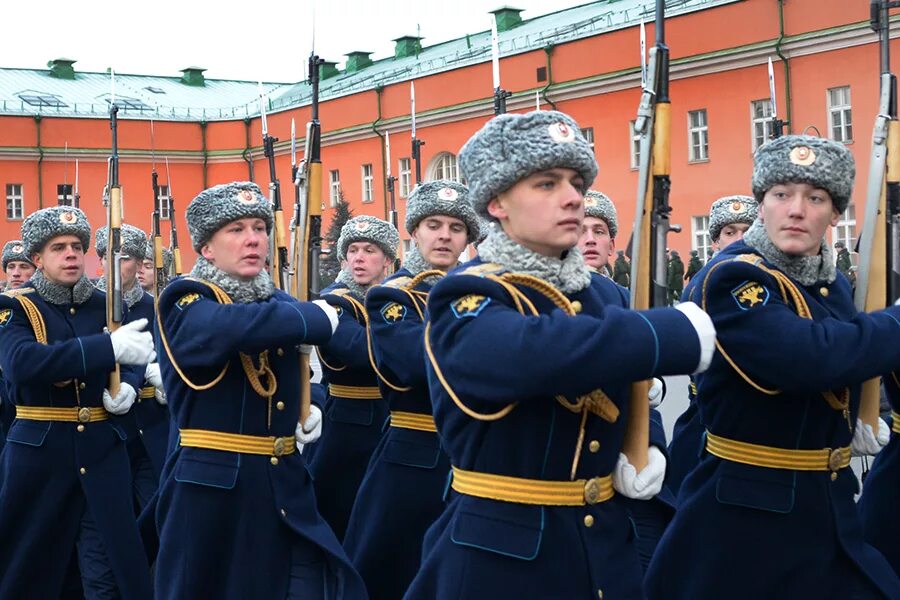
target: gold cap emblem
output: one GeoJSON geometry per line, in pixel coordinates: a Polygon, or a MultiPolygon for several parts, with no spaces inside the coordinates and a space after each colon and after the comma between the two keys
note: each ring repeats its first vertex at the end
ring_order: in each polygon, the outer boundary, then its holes
{"type": "Polygon", "coordinates": [[[561,143],[569,143],[575,141],[575,131],[563,122],[552,123],[548,128],[548,131],[551,138],[555,141],[561,143]]]}
{"type": "Polygon", "coordinates": [[[597,199],[593,197],[585,197],[584,202],[584,206],[587,207],[595,207],[597,204],[597,199]]]}
{"type": "Polygon", "coordinates": [[[240,190],[237,195],[237,199],[240,203],[247,204],[252,204],[256,202],[254,195],[250,190],[240,190]]]}
{"type": "Polygon", "coordinates": [[[734,213],[740,213],[744,211],[745,207],[743,202],[739,201],[734,201],[731,205],[730,210],[734,213]]]}
{"type": "Polygon", "coordinates": [[[62,212],[59,217],[61,223],[66,224],[72,224],[77,222],[77,216],[72,212],[62,212]]]}
{"type": "Polygon", "coordinates": [[[358,221],[355,225],[356,230],[360,232],[363,232],[369,229],[370,224],[368,221],[360,220],[362,221],[358,221]]]}
{"type": "Polygon", "coordinates": [[[791,150],[789,157],[790,161],[794,164],[802,166],[809,166],[815,163],[817,159],[815,152],[810,148],[806,146],[798,146],[791,150]]]}
{"type": "Polygon", "coordinates": [[[14,253],[21,253],[25,250],[24,249],[23,245],[19,244],[16,244],[12,246],[11,251],[14,253]]]}
{"type": "Polygon", "coordinates": [[[438,199],[445,201],[453,201],[457,200],[458,196],[458,192],[454,189],[449,187],[445,187],[440,189],[438,193],[438,199]]]}

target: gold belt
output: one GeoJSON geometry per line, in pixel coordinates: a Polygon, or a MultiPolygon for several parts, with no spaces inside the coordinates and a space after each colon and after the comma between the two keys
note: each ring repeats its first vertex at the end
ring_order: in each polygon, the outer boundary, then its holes
{"type": "Polygon", "coordinates": [[[892,420],[892,432],[900,434],[900,413],[893,411],[891,412],[892,420]]]}
{"type": "Polygon", "coordinates": [[[468,471],[453,467],[452,488],[458,492],[466,495],[495,500],[532,505],[563,506],[577,506],[592,505],[612,499],[614,492],[611,475],[596,477],[587,480],[563,481],[538,480],[491,474],[468,471]]]}
{"type": "Polygon", "coordinates": [[[378,386],[352,386],[333,384],[329,384],[329,395],[351,399],[381,399],[381,394],[378,386]]]}
{"type": "Polygon", "coordinates": [[[708,432],[706,447],[711,454],[726,460],[760,467],[804,471],[837,471],[850,465],[850,446],[833,449],[804,450],[778,448],[727,439],[708,432]]]}
{"type": "Polygon", "coordinates": [[[107,420],[109,416],[108,412],[102,407],[44,407],[16,406],[16,418],[23,419],[41,421],[75,422],[82,423],[94,422],[107,420]]]}
{"type": "Polygon", "coordinates": [[[145,386],[140,389],[139,394],[139,399],[155,399],[155,386],[145,386]]]}
{"type": "Polygon", "coordinates": [[[180,434],[180,445],[184,447],[194,447],[247,454],[262,455],[278,457],[296,452],[295,436],[278,437],[270,436],[255,436],[196,429],[181,429],[180,434]]]}
{"type": "Polygon", "coordinates": [[[433,432],[437,431],[433,416],[425,414],[397,411],[392,411],[391,416],[390,425],[393,427],[423,431],[433,432]]]}

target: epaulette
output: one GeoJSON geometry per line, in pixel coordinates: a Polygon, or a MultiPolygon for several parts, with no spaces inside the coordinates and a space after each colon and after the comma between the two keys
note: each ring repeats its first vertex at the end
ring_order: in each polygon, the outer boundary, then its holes
{"type": "Polygon", "coordinates": [[[23,287],[3,292],[3,296],[14,297],[23,294],[27,294],[36,290],[32,287],[23,287]]]}
{"type": "Polygon", "coordinates": [[[329,292],[322,294],[323,296],[328,295],[332,295],[341,297],[346,295],[350,292],[349,288],[339,288],[329,292]]]}
{"type": "Polygon", "coordinates": [[[385,287],[396,288],[401,288],[407,286],[412,280],[412,278],[405,276],[399,276],[381,284],[385,287]]]}
{"type": "Polygon", "coordinates": [[[474,265],[456,273],[458,275],[472,275],[476,276],[497,275],[507,271],[507,269],[501,265],[496,263],[481,263],[483,264],[474,265]]]}

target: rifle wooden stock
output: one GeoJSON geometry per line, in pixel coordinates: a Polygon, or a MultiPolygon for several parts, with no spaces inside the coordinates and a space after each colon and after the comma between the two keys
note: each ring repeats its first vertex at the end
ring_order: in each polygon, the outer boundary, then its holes
{"type": "Polygon", "coordinates": [[[173,256],[173,264],[176,277],[183,274],[182,264],[180,251],[179,247],[176,246],[172,248],[173,256]]]}
{"type": "MultiPolygon", "coordinates": [[[[313,244],[318,242],[311,238],[316,229],[316,219],[321,219],[321,198],[322,164],[317,160],[309,163],[308,180],[307,178],[308,200],[306,211],[306,219],[303,249],[303,256],[310,257],[310,251],[319,251],[313,244]]],[[[308,354],[301,354],[300,361],[301,387],[300,410],[300,422],[304,424],[310,413],[311,405],[310,359],[308,354]]],[[[310,297],[313,277],[318,277],[318,272],[313,272],[312,261],[306,260],[307,276],[302,278],[300,284],[301,298],[309,301],[310,297]]]]}
{"type": "MultiPolygon", "coordinates": [[[[116,306],[116,290],[120,285],[116,280],[117,274],[117,257],[120,247],[120,242],[122,219],[121,196],[121,187],[116,185],[109,188],[109,199],[107,233],[106,268],[106,319],[108,332],[112,335],[121,325],[121,316],[116,313],[122,309],[116,306]]],[[[117,362],[109,377],[108,390],[113,399],[118,393],[121,381],[119,364],[117,362]]]]}

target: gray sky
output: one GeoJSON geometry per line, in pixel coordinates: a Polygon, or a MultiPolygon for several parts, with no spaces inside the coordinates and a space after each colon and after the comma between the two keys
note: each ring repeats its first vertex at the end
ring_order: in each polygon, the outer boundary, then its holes
{"type": "MultiPolygon", "coordinates": [[[[416,33],[419,25],[426,46],[490,28],[489,11],[504,5],[503,0],[259,0],[247,2],[196,0],[120,0],[116,2],[57,0],[9,0],[2,6],[4,29],[0,42],[0,67],[45,68],[49,59],[64,57],[77,60],[76,70],[101,72],[110,66],[120,73],[176,75],[186,66],[207,67],[207,77],[216,78],[296,82],[302,78],[312,42],[312,16],[315,8],[316,49],[322,58],[344,62],[344,54],[355,50],[373,51],[373,60],[393,55],[393,38],[416,33]]],[[[588,2],[584,0],[512,0],[509,5],[524,9],[522,16],[526,19],[588,2]]]]}

